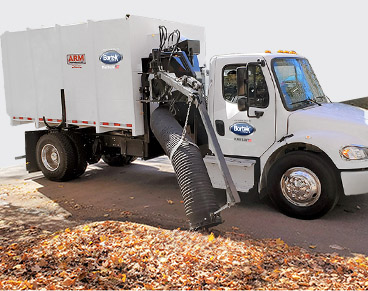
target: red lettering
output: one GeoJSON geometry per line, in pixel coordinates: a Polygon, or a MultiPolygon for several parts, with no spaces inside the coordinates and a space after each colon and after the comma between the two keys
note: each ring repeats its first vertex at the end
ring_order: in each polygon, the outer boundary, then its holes
{"type": "Polygon", "coordinates": [[[71,54],[73,55],[68,55],[68,64],[83,64],[87,63],[85,61],[85,55],[83,54],[71,54]]]}

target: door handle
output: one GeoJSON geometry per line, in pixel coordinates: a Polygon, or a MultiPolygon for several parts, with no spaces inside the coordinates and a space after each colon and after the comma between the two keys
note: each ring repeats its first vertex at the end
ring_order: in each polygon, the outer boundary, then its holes
{"type": "Polygon", "coordinates": [[[263,116],[264,115],[264,111],[259,111],[255,110],[254,113],[254,115],[251,115],[250,112],[250,107],[247,112],[247,116],[250,118],[257,118],[257,119],[263,116]]]}
{"type": "Polygon", "coordinates": [[[259,118],[263,116],[264,114],[264,112],[262,111],[255,111],[255,114],[256,118],[259,118]]]}
{"type": "Polygon", "coordinates": [[[224,122],[221,120],[215,120],[215,125],[217,133],[221,136],[224,136],[225,134],[225,129],[224,122]]]}

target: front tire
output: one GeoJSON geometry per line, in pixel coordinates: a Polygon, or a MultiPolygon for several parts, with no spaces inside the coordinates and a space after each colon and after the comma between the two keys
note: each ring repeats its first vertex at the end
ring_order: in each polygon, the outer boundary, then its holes
{"type": "Polygon", "coordinates": [[[71,140],[67,136],[59,132],[54,133],[49,133],[42,136],[38,141],[36,147],[37,162],[39,167],[46,178],[53,181],[66,181],[74,178],[75,170],[77,165],[76,152],[73,144],[71,140]]]}
{"type": "Polygon", "coordinates": [[[314,219],[322,216],[332,209],[337,203],[341,189],[336,169],[319,154],[308,152],[291,152],[279,159],[271,168],[268,175],[268,195],[276,206],[285,214],[289,216],[304,219],[314,219]]]}

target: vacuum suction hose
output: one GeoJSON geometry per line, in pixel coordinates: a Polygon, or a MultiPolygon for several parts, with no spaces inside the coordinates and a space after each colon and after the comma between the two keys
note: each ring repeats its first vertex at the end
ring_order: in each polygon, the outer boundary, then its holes
{"type": "Polygon", "coordinates": [[[183,130],[182,127],[167,109],[163,107],[159,107],[152,113],[151,120],[151,128],[155,136],[166,153],[171,158],[171,162],[174,168],[182,195],[186,214],[190,222],[190,228],[195,230],[201,228],[207,228],[223,223],[220,214],[212,214],[219,209],[211,182],[200,152],[198,148],[192,141],[190,137],[186,135],[184,140],[180,143],[183,130]]]}

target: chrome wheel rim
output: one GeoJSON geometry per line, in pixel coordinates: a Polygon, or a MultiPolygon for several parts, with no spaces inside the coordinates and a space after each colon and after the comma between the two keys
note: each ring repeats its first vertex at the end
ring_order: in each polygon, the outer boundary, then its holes
{"type": "Polygon", "coordinates": [[[50,144],[46,144],[42,149],[41,152],[41,156],[42,162],[46,169],[53,172],[54,171],[55,171],[59,168],[60,162],[60,157],[58,151],[54,146],[50,144]]]}
{"type": "Polygon", "coordinates": [[[280,184],[283,196],[291,203],[296,206],[307,207],[315,204],[318,200],[321,194],[321,184],[319,179],[316,174],[312,171],[306,168],[302,167],[294,167],[287,170],[283,175],[281,179],[280,184]]]}

